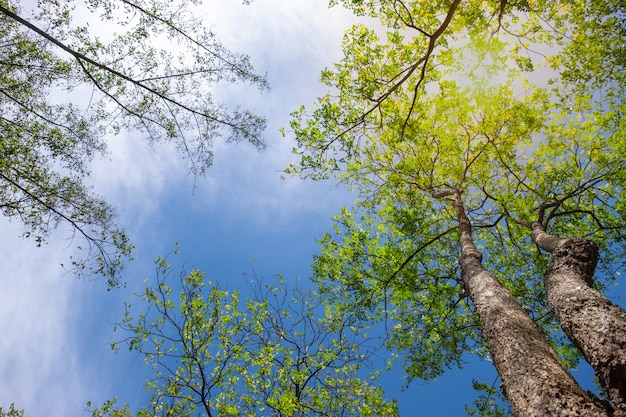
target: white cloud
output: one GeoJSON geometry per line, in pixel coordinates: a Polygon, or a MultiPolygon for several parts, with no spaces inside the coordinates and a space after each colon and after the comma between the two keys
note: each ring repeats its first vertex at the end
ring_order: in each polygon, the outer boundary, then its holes
{"type": "Polygon", "coordinates": [[[248,86],[225,85],[216,88],[217,99],[253,110],[267,117],[269,125],[265,137],[269,148],[261,154],[248,144],[226,144],[218,140],[214,144],[214,165],[207,173],[207,177],[195,179],[187,174],[180,154],[170,146],[158,145],[151,149],[138,134],[125,134],[111,139],[109,160],[95,162],[93,177],[97,188],[121,211],[123,223],[137,231],[150,227],[145,220],[158,213],[164,200],[176,197],[182,213],[186,210],[222,210],[237,215],[257,216],[259,223],[290,221],[305,213],[325,211],[328,202],[348,202],[349,198],[330,183],[303,182],[296,178],[281,179],[281,171],[296,157],[290,153],[295,144],[293,137],[282,138],[278,128],[288,127],[290,113],[301,104],[310,105],[327,90],[318,81],[321,69],[340,57],[342,34],[354,19],[348,12],[339,8],[328,9],[326,0],[291,0],[287,2],[272,0],[257,0],[247,7],[237,3],[212,0],[199,11],[229,48],[250,54],[259,72],[267,72],[273,90],[261,94],[248,86]]]}
{"type": "Polygon", "coordinates": [[[226,45],[250,55],[259,72],[267,71],[271,87],[271,92],[257,93],[245,87],[222,86],[217,94],[228,101],[253,109],[268,118],[269,125],[265,136],[269,148],[260,154],[245,144],[236,145],[215,143],[215,165],[208,173],[208,180],[198,180],[197,196],[204,200],[203,206],[212,209],[230,204],[230,210],[248,211],[249,215],[258,216],[260,223],[283,221],[287,223],[306,213],[326,211],[329,203],[348,202],[350,197],[330,183],[303,182],[297,178],[280,179],[282,170],[296,158],[290,151],[296,145],[291,134],[284,139],[278,131],[284,126],[288,131],[289,114],[302,104],[309,106],[328,89],[318,82],[322,69],[340,58],[342,34],[355,19],[350,13],[340,8],[327,9],[327,0],[292,0],[288,2],[271,0],[256,0],[250,6],[216,7],[224,2],[211,2],[206,17],[216,22],[215,28],[226,45]]]}
{"type": "Polygon", "coordinates": [[[0,227],[3,238],[0,242],[0,249],[4,255],[4,260],[0,265],[0,326],[2,333],[0,340],[0,405],[7,405],[14,401],[17,407],[28,407],[28,415],[48,415],[51,409],[55,410],[54,414],[63,415],[73,407],[72,398],[80,399],[85,397],[80,374],[77,370],[76,347],[71,344],[71,330],[66,326],[75,312],[70,299],[76,292],[74,278],[62,274],[58,260],[69,255],[69,251],[64,251],[61,244],[52,243],[37,249],[34,243],[17,238],[21,230],[14,224],[9,224],[3,218],[0,227]]]}
{"type": "Polygon", "coordinates": [[[96,405],[115,395],[129,397],[137,394],[130,390],[123,392],[117,390],[128,382],[139,392],[143,381],[140,373],[128,373],[129,364],[139,365],[131,355],[114,354],[107,345],[112,339],[112,323],[122,317],[122,299],[125,295],[122,290],[107,292],[104,281],[78,280],[75,276],[64,272],[59,263],[68,261],[71,251],[65,244],[63,230],[56,231],[48,243],[37,249],[33,240],[19,239],[20,226],[0,218],[0,232],[4,238],[0,241],[0,251],[4,254],[0,269],[0,327],[2,334],[0,341],[0,407],[7,407],[11,403],[26,410],[25,416],[74,416],[85,415],[85,402],[92,399],[96,405]]]}

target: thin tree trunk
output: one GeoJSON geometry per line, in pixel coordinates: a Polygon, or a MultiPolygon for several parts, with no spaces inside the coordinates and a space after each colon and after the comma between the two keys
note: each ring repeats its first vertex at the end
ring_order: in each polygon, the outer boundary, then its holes
{"type": "Polygon", "coordinates": [[[597,244],[589,239],[562,239],[546,233],[544,228],[538,221],[532,224],[532,239],[542,249],[552,254],[544,277],[544,281],[550,307],[554,312],[564,332],[581,351],[586,359],[596,372],[600,384],[607,392],[616,410],[615,416],[626,416],[626,312],[620,307],[614,304],[603,295],[592,288],[594,271],[599,257],[597,244]]]}
{"type": "Polygon", "coordinates": [[[460,262],[463,282],[479,317],[483,336],[486,341],[495,366],[501,378],[503,391],[510,403],[514,415],[518,417],[561,416],[609,416],[608,412],[594,403],[584,392],[573,378],[535,324],[523,310],[517,301],[495,276],[482,266],[482,256],[473,243],[471,224],[465,213],[459,192],[453,192],[453,202],[459,223],[461,251],[460,262]]]}

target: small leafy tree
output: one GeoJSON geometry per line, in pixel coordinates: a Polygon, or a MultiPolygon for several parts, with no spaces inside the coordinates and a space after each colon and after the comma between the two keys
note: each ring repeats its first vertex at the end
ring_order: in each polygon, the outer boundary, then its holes
{"type": "Polygon", "coordinates": [[[106,153],[106,135],[126,130],[147,137],[151,143],[172,142],[181,153],[193,174],[202,175],[212,162],[211,145],[219,136],[230,142],[248,141],[261,150],[264,146],[261,136],[266,121],[246,110],[230,109],[214,100],[210,88],[215,83],[248,83],[261,89],[267,88],[266,80],[254,72],[247,56],[227,50],[204,24],[194,17],[194,11],[202,2],[189,0],[161,1],[102,0],[92,1],[39,0],[32,10],[20,1],[0,0],[0,132],[0,209],[6,217],[20,221],[24,226],[24,236],[34,238],[39,245],[59,223],[68,224],[77,236],[87,241],[90,256],[74,260],[73,266],[80,275],[89,272],[107,276],[112,284],[116,283],[123,259],[128,257],[132,248],[125,233],[115,223],[115,210],[85,184],[91,160],[106,153]]]}
{"type": "MultiPolygon", "coordinates": [[[[284,416],[397,416],[396,404],[384,400],[382,388],[374,386],[378,375],[365,372],[366,363],[374,352],[372,341],[350,315],[317,307],[319,301],[313,292],[298,288],[289,289],[281,276],[275,284],[268,284],[255,275],[252,286],[252,295],[243,302],[238,291],[228,291],[206,279],[204,274],[196,270],[182,274],[179,283],[172,283],[171,268],[163,258],[157,261],[157,287],[147,289],[142,298],[148,309],[147,314],[133,315],[130,306],[119,328],[132,334],[126,341],[130,350],[139,352],[155,372],[154,378],[146,382],[146,388],[151,394],[151,400],[136,416],[161,415],[192,416],[256,416],[261,415],[284,416]],[[179,286],[180,296],[174,295],[179,286]]],[[[93,416],[131,416],[128,404],[118,408],[114,399],[93,410],[93,416]]]]}

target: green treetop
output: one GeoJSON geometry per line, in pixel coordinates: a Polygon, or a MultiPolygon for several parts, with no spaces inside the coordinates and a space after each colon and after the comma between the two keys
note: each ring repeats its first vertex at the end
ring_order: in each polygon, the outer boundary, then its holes
{"type": "MultiPolygon", "coordinates": [[[[206,279],[205,274],[196,270],[185,273],[177,281],[165,258],[157,261],[157,283],[155,287],[147,286],[139,303],[144,313],[135,313],[135,306],[128,305],[127,313],[119,328],[126,331],[128,348],[142,355],[155,373],[146,383],[151,400],[136,413],[137,417],[169,415],[182,416],[397,416],[396,403],[383,399],[383,391],[377,384],[379,372],[368,372],[367,366],[377,348],[364,326],[356,324],[350,313],[320,307],[317,295],[313,292],[296,287],[289,289],[281,276],[273,284],[255,275],[251,281],[252,294],[244,302],[237,291],[229,291],[206,279]]],[[[117,406],[114,399],[93,410],[94,417],[112,416],[127,417],[132,415],[129,405],[117,406]]]]}

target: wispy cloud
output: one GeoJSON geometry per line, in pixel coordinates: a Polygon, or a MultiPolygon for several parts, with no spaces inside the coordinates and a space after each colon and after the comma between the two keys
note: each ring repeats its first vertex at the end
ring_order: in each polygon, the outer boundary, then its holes
{"type": "Polygon", "coordinates": [[[0,264],[0,326],[2,332],[0,343],[0,404],[7,405],[14,401],[17,407],[27,407],[30,415],[49,415],[49,410],[54,409],[54,414],[63,415],[81,405],[73,402],[85,398],[84,382],[77,363],[77,346],[71,344],[71,330],[68,326],[73,314],[79,313],[73,306],[71,297],[76,294],[76,280],[62,274],[59,262],[70,254],[58,243],[52,243],[37,249],[33,241],[22,240],[17,237],[20,231],[16,224],[9,224],[3,218],[0,227],[3,238],[0,242],[0,248],[6,260],[0,264]]]}

